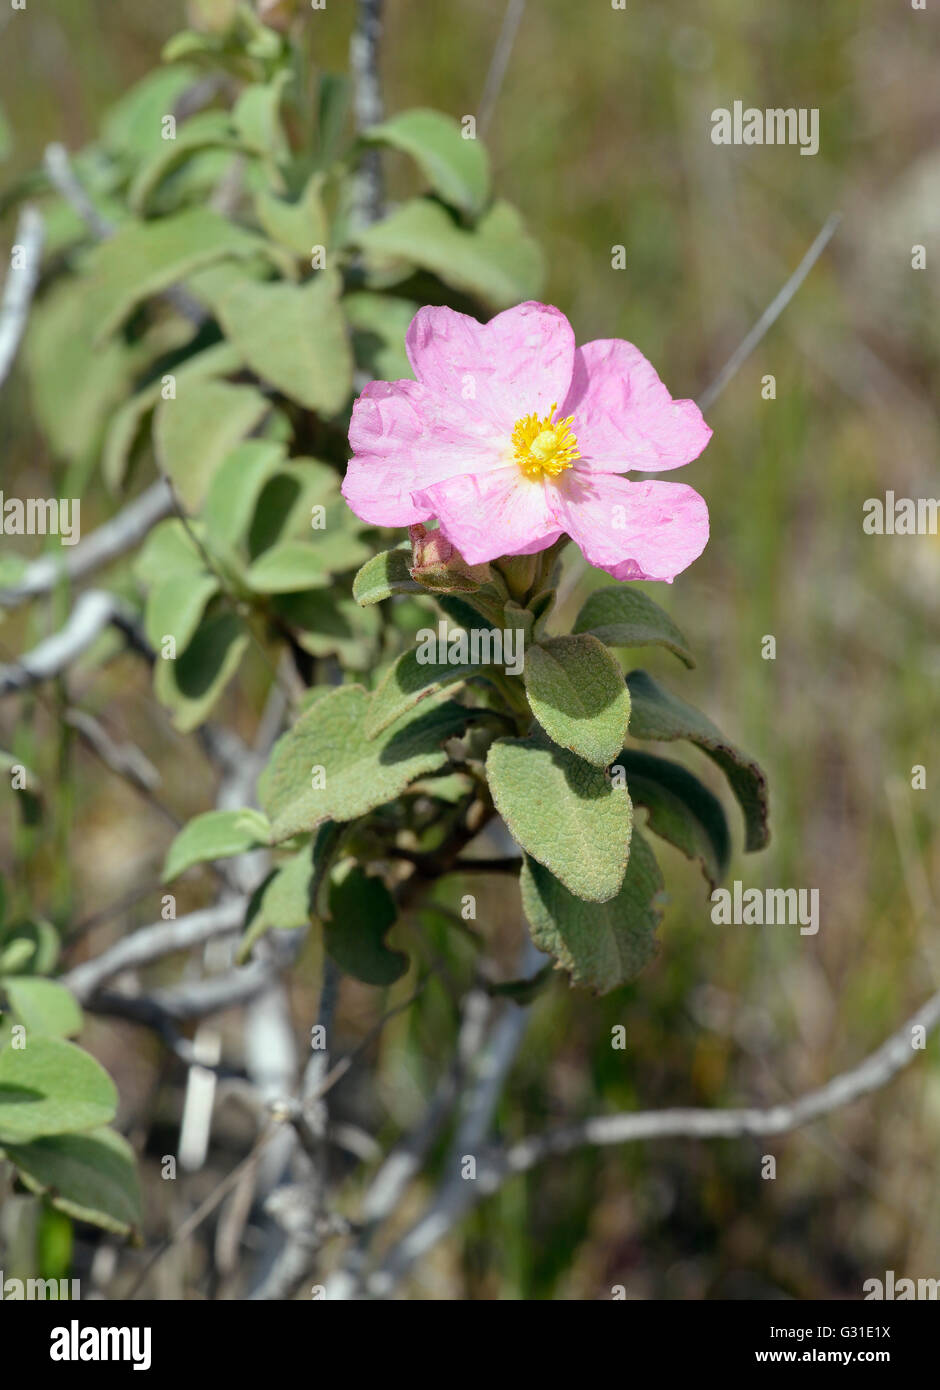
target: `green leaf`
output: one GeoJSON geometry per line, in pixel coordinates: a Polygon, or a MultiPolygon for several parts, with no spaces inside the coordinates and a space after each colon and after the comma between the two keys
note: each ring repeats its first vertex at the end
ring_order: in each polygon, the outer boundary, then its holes
{"type": "Polygon", "coordinates": [[[413,372],[405,348],[405,335],[412,320],[420,307],[417,302],[367,291],[359,291],[344,297],[343,306],[352,331],[353,350],[356,363],[374,379],[396,380],[413,378],[413,372]]]}
{"type": "Polygon", "coordinates": [[[330,919],[325,923],[324,938],[326,949],[333,960],[347,973],[371,985],[388,986],[403,975],[409,966],[405,954],[387,949],[382,939],[398,917],[396,905],[382,879],[368,875],[355,861],[347,860],[334,870],[330,880],[328,898],[330,919]]]}
{"type": "Polygon", "coordinates": [[[441,746],[448,738],[458,736],[474,713],[448,700],[417,716],[408,713],[371,742],[363,734],[369,698],[362,686],[343,686],[316,702],[276,744],[270,761],[258,784],[259,799],[272,824],[272,844],[311,830],[326,820],[349,821],[397,797],[413,779],[444,767],[449,761],[441,746]]]}
{"type": "Polygon", "coordinates": [[[51,980],[33,976],[13,976],[0,981],[0,991],[6,994],[15,1018],[26,1027],[28,1039],[37,1034],[63,1038],[77,1035],[83,1027],[82,1011],[71,992],[63,985],[51,980]]]}
{"type": "Polygon", "coordinates": [[[229,681],[236,672],[249,643],[249,637],[240,619],[231,613],[224,612],[203,620],[186,650],[177,656],[175,660],[159,658],[155,666],[154,689],[158,699],[171,711],[174,726],[182,733],[191,732],[204,721],[229,681]]]}
{"type": "Polygon", "coordinates": [[[265,550],[246,572],[246,583],[255,592],[265,594],[289,593],[324,587],[330,584],[330,576],[318,558],[315,546],[304,541],[288,541],[265,550]]]}
{"type": "Polygon", "coordinates": [[[541,734],[522,739],[501,739],[493,743],[487,757],[486,772],[496,808],[520,846],[557,876],[574,895],[592,902],[603,902],[615,896],[621,887],[628,860],[632,825],[632,807],[625,788],[613,786],[603,771],[550,742],[541,734]]]}
{"type": "MultiPolygon", "coordinates": [[[[146,587],[155,587],[164,581],[168,575],[184,574],[194,579],[205,573],[205,561],[197,545],[187,529],[179,519],[171,518],[161,522],[151,531],[134,563],[134,574],[138,581],[146,587]]],[[[194,523],[192,529],[198,535],[198,523],[194,523]]]]}
{"type": "Polygon", "coordinates": [[[109,109],[102,122],[103,144],[114,153],[126,156],[135,162],[145,155],[159,150],[165,145],[162,136],[164,116],[173,113],[178,100],[199,76],[194,67],[180,66],[158,68],[136,84],[109,109]]]}
{"type": "Polygon", "coordinates": [[[176,835],[168,850],[162,876],[164,882],[169,882],[197,863],[227,858],[268,846],[269,826],[264,816],[251,808],[241,810],[214,810],[197,815],[176,835]]]}
{"type": "Polygon", "coordinates": [[[131,211],[138,216],[146,216],[153,195],[163,181],[180,165],[187,161],[196,153],[209,148],[238,149],[239,143],[226,112],[211,109],[194,114],[179,128],[175,139],[162,142],[162,147],[138,168],[127,195],[131,211]]]}
{"type": "Polygon", "coordinates": [[[546,639],[528,649],[525,661],[525,685],[531,708],[543,729],[557,743],[599,767],[608,766],[622,749],[630,718],[630,699],[620,666],[596,637],[585,634],[546,639]]]}
{"type": "Polygon", "coordinates": [[[622,584],[598,589],[589,596],[578,615],[572,630],[576,634],[590,632],[607,646],[623,646],[660,645],[671,651],[690,668],[696,665],[685,638],[665,611],[633,585],[622,584]]]}
{"type": "Polygon", "coordinates": [[[317,97],[317,130],[320,163],[327,166],[338,156],[345,137],[345,125],[350,104],[351,80],[345,74],[322,72],[319,77],[317,97]]]}
{"type": "Polygon", "coordinates": [[[145,613],[145,632],[152,646],[159,652],[165,636],[174,636],[178,653],[188,646],[200,623],[209,600],[219,591],[219,583],[214,575],[204,571],[200,574],[185,573],[172,575],[155,586],[148,597],[145,613]]]}
{"type": "Polygon", "coordinates": [[[302,850],[288,859],[269,874],[251,897],[246,912],[244,929],[236,955],[236,962],[241,965],[248,959],[254,944],[270,929],[285,930],[298,929],[309,925],[314,915],[312,896],[315,862],[308,844],[302,850]]]}
{"type": "Polygon", "coordinates": [[[89,283],[86,277],[71,277],[58,282],[32,309],[25,346],[25,359],[30,379],[33,407],[55,455],[78,463],[96,455],[109,415],[118,408],[129,388],[130,355],[124,342],[112,341],[91,352],[88,344],[98,324],[89,311],[89,283]]]}
{"type": "Polygon", "coordinates": [[[98,245],[89,257],[88,314],[97,327],[98,344],[116,330],[139,304],[205,266],[229,257],[272,255],[272,244],[208,209],[199,208],[147,222],[127,222],[112,237],[98,245]]]}
{"type": "Polygon", "coordinates": [[[248,553],[253,559],[278,543],[292,539],[313,538],[313,506],[323,506],[331,524],[343,529],[343,510],[351,525],[361,526],[339,497],[339,480],[336,470],[329,464],[313,459],[292,459],[277,470],[264,486],[258,497],[247,538],[248,553]]]}
{"type": "Polygon", "coordinates": [[[21,974],[46,975],[52,971],[56,964],[59,952],[59,936],[52,924],[41,917],[34,920],[7,925],[0,934],[0,974],[9,975],[14,973],[21,974]]]}
{"type": "Polygon", "coordinates": [[[210,548],[224,552],[233,550],[246,536],[263,488],[285,459],[285,447],[277,441],[262,439],[248,439],[233,449],[218,468],[209,487],[203,511],[210,548]]]}
{"type": "Polygon", "coordinates": [[[269,83],[251,85],[244,89],[233,107],[232,120],[240,138],[247,147],[276,164],[285,162],[291,152],[280,118],[280,106],[284,88],[292,80],[289,69],[281,69],[269,83]]]}
{"type": "Polygon", "coordinates": [[[635,738],[663,741],[685,738],[696,744],[722,769],[740,805],[745,818],[746,834],[745,848],[749,853],[764,848],[769,840],[767,785],[760,766],[730,742],[705,715],[661,686],[645,672],[638,670],[626,676],[632,702],[630,733],[635,738]]]}
{"type": "Polygon", "coordinates": [[[188,384],[174,399],[161,401],[156,410],[154,422],[154,446],[162,468],[170,477],[179,496],[188,509],[199,510],[215,474],[231,450],[251,431],[257,427],[270,408],[264,396],[255,388],[214,381],[197,381],[188,384]]]}
{"type": "Polygon", "coordinates": [[[319,271],[302,286],[281,282],[263,284],[244,279],[212,299],[213,308],[225,332],[252,370],[276,389],[308,409],[331,415],[343,406],[352,392],[352,354],[340,301],[342,282],[337,272],[319,271]]]}
{"type": "Polygon", "coordinates": [[[681,765],[646,753],[624,750],[612,771],[619,765],[623,768],[632,802],[647,808],[649,829],[678,848],[690,859],[698,859],[710,888],[714,889],[725,876],[730,862],[731,844],[727,822],[721,802],[691,773],[681,765]]]}
{"type": "Polygon", "coordinates": [[[353,596],[358,604],[365,607],[379,602],[395,594],[412,594],[425,592],[420,584],[413,580],[410,573],[411,550],[410,546],[404,549],[397,549],[383,552],[375,556],[365,564],[355,577],[353,584],[353,596]]]}
{"type": "Polygon", "coordinates": [[[0,975],[12,974],[24,970],[35,954],[35,946],[33,942],[25,938],[15,936],[10,942],[5,942],[0,953],[0,975]]]}
{"type": "Polygon", "coordinates": [[[504,202],[496,202],[472,230],[461,229],[442,205],[426,199],[414,199],[402,205],[384,219],[356,232],[355,239],[372,266],[399,260],[432,272],[448,285],[478,298],[496,311],[536,297],[544,274],[540,248],[525,232],[517,211],[504,202]]]}
{"type": "Polygon", "coordinates": [[[142,1227],[141,1201],[134,1153],[127,1142],[113,1130],[100,1128],[81,1134],[61,1134],[36,1140],[27,1144],[4,1144],[4,1153],[17,1169],[22,1182],[33,1192],[45,1196],[54,1207],[76,1219],[93,1224],[120,1235],[129,1235],[142,1227]]]}
{"type": "MultiPolygon", "coordinates": [[[[141,432],[144,419],[161,399],[163,388],[163,376],[157,378],[123,404],[113,417],[105,438],[102,457],[102,474],[109,488],[116,491],[123,482],[135,443],[141,432]]],[[[196,380],[222,376],[240,369],[244,365],[240,355],[230,343],[222,342],[194,355],[173,369],[177,386],[181,388],[196,380]]]]}
{"type": "Polygon", "coordinates": [[[489,195],[489,162],[483,144],[475,139],[464,139],[459,122],[435,110],[419,108],[401,112],[380,124],[368,128],[363,135],[364,140],[399,149],[414,159],[433,189],[445,202],[472,215],[481,211],[489,195]]]}
{"type": "Polygon", "coordinates": [[[0,1144],[27,1143],[42,1136],[95,1128],[108,1123],[116,1113],[117,1095],[113,1082],[97,1061],[74,1044],[55,1038],[27,1035],[26,1047],[20,1050],[9,1045],[0,1052],[0,1144]]]}
{"type": "Polygon", "coordinates": [[[313,247],[328,245],[329,223],[321,196],[326,175],[317,171],[310,177],[297,203],[287,202],[262,188],[255,194],[255,212],[262,227],[269,236],[309,263],[312,259],[313,247]]]}
{"type": "Polygon", "coordinates": [[[275,612],[293,629],[295,639],[303,650],[316,657],[336,655],[347,670],[364,671],[372,669],[375,663],[377,642],[380,635],[380,621],[376,610],[361,608],[335,585],[327,589],[314,589],[301,593],[276,595],[271,601],[275,612]]]}
{"type": "Polygon", "coordinates": [[[523,907],[535,945],[556,958],[558,965],[570,974],[572,983],[604,994],[632,980],[649,962],[656,953],[655,933],[662,916],[659,898],[664,884],[656,861],[644,838],[635,830],[632,840],[629,864],[619,892],[601,905],[587,904],[569,892],[559,880],[534,860],[525,860],[520,879],[523,907]]]}
{"type": "MultiPolygon", "coordinates": [[[[374,739],[407,711],[419,703],[450,685],[476,677],[486,678],[490,668],[473,664],[419,663],[416,651],[412,650],[404,653],[393,663],[371,696],[365,724],[366,738],[374,739]]],[[[617,750],[622,746],[622,738],[617,750]]]]}

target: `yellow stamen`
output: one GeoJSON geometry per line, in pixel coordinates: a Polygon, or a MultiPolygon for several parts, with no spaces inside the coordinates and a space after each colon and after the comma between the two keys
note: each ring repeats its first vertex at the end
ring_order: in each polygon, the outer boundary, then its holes
{"type": "Polygon", "coordinates": [[[580,457],[576,438],[571,429],[573,416],[557,421],[553,419],[558,404],[553,404],[548,415],[542,419],[534,413],[519,419],[515,424],[512,435],[514,459],[527,478],[536,479],[546,476],[553,478],[572,466],[573,461],[580,457]]]}

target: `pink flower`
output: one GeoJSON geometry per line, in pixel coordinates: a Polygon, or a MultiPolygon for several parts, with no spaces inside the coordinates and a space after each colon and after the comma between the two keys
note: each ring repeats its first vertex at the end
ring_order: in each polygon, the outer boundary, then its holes
{"type": "Polygon", "coordinates": [[[701,554],[709,537],[706,502],[689,486],[656,480],[628,481],[623,473],[676,469],[699,456],[712,434],[692,400],[674,401],[651,365],[633,345],[621,340],[598,340],[576,348],[572,326],[557,308],[529,301],[497,315],[487,325],[445,307],[422,307],[409,326],[405,344],[417,380],[370,383],[355,403],[349,435],[352,452],[342,494],[356,514],[370,523],[398,527],[437,519],[441,532],[470,565],[544,550],[567,532],[591,563],[619,579],[671,580],[701,554]]]}

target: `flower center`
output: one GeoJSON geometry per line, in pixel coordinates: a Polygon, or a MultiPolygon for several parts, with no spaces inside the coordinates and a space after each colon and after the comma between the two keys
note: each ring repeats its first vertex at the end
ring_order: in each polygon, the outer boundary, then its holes
{"type": "Polygon", "coordinates": [[[546,418],[531,414],[517,420],[512,435],[514,459],[525,476],[532,479],[548,476],[552,478],[571,467],[574,460],[580,457],[576,438],[571,429],[573,416],[557,421],[553,419],[558,404],[553,404],[546,418]]]}

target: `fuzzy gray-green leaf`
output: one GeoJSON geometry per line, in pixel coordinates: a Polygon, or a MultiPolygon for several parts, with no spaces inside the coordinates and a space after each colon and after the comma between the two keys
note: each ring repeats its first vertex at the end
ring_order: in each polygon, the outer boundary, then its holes
{"type": "Polygon", "coordinates": [[[609,777],[600,769],[567,750],[550,743],[543,734],[523,739],[501,739],[492,744],[486,762],[487,777],[497,810],[522,848],[546,867],[576,896],[591,902],[605,902],[619,892],[628,861],[632,823],[632,808],[626,788],[613,786],[609,777]]]}

